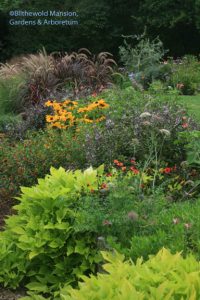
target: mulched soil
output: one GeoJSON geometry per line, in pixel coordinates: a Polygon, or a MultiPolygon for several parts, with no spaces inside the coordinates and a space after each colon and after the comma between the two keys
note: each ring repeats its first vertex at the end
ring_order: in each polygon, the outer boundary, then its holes
{"type": "MultiPolygon", "coordinates": [[[[16,205],[17,202],[13,200],[9,200],[3,201],[0,198],[0,230],[3,230],[3,227],[5,223],[5,218],[10,215],[14,215],[12,214],[16,213],[12,208],[13,205],[16,205]]],[[[0,299],[1,300],[1,297],[0,299]]]]}
{"type": "Polygon", "coordinates": [[[0,300],[16,300],[20,299],[20,298],[25,296],[25,292],[23,291],[13,291],[15,292],[8,290],[4,289],[0,289],[0,300]]]}

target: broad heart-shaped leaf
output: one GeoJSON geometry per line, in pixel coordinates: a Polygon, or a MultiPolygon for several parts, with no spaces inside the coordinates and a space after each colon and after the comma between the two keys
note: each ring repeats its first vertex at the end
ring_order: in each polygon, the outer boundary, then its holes
{"type": "Polygon", "coordinates": [[[76,245],[74,251],[76,253],[83,254],[87,254],[88,252],[88,248],[86,248],[85,242],[82,240],[78,240],[77,242],[76,240],[76,245]]]}
{"type": "Polygon", "coordinates": [[[31,251],[28,256],[31,261],[34,257],[35,257],[41,253],[36,251],[31,251]]]}
{"type": "Polygon", "coordinates": [[[41,283],[37,282],[32,282],[28,284],[27,283],[26,287],[31,290],[34,291],[46,293],[48,292],[48,287],[41,283]]]}
{"type": "Polygon", "coordinates": [[[87,169],[83,172],[75,171],[76,181],[76,182],[75,186],[78,191],[80,191],[83,189],[97,189],[98,185],[97,174],[97,170],[95,170],[91,167],[87,169]]]}
{"type": "Polygon", "coordinates": [[[21,235],[25,234],[25,231],[22,227],[18,226],[16,227],[15,227],[11,229],[12,231],[13,232],[18,234],[21,235]]]}
{"type": "Polygon", "coordinates": [[[38,294],[43,293],[51,294],[51,300],[54,299],[52,295],[63,283],[72,284],[78,281],[78,276],[86,272],[94,272],[95,266],[99,261],[98,257],[99,249],[96,248],[96,238],[90,230],[79,231],[73,226],[76,219],[78,206],[82,198],[82,190],[88,191],[92,188],[98,188],[98,178],[103,172],[103,165],[97,170],[91,167],[84,171],[66,171],[62,168],[58,169],[51,168],[51,174],[42,179],[38,179],[38,184],[30,188],[23,187],[21,196],[19,197],[20,203],[16,206],[18,214],[7,219],[5,232],[0,235],[0,239],[3,239],[0,254],[0,282],[15,288],[24,282],[31,282],[27,287],[31,290],[29,292],[32,299],[40,299],[38,294]]]}

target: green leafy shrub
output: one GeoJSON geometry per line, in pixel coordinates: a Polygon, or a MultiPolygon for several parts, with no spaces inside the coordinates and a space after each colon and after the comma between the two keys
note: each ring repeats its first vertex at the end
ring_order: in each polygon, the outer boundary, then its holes
{"type": "Polygon", "coordinates": [[[180,94],[187,95],[192,95],[198,92],[200,88],[200,67],[199,62],[197,58],[193,56],[185,56],[180,62],[176,63],[171,62],[172,69],[173,71],[168,83],[170,85],[171,85],[179,90],[180,94]]]}
{"type": "Polygon", "coordinates": [[[2,132],[2,133],[14,131],[17,126],[21,123],[21,119],[20,115],[16,115],[18,116],[11,114],[3,114],[1,115],[0,116],[0,132],[2,132]]]}
{"type": "Polygon", "coordinates": [[[145,222],[140,224],[138,232],[135,232],[130,240],[129,249],[121,248],[122,253],[124,253],[135,261],[139,255],[147,259],[149,254],[154,254],[163,246],[175,253],[177,251],[183,251],[184,256],[185,254],[192,253],[199,259],[200,248],[198,234],[200,229],[200,225],[197,214],[200,208],[200,203],[199,199],[195,201],[187,201],[179,203],[170,204],[169,199],[167,202],[156,199],[157,204],[153,204],[153,199],[149,198],[150,202],[144,203],[140,213],[147,218],[145,222]],[[149,205],[149,208],[146,206],[149,205]]]}
{"type": "Polygon", "coordinates": [[[173,163],[179,162],[185,159],[185,153],[183,150],[183,145],[178,145],[174,142],[178,139],[178,133],[183,131],[196,129],[197,125],[190,119],[185,111],[175,100],[176,95],[167,94],[168,98],[164,99],[154,93],[153,95],[145,93],[136,92],[133,88],[129,87],[119,94],[118,90],[109,92],[107,96],[103,94],[104,98],[111,108],[107,111],[105,124],[95,125],[95,124],[85,128],[84,140],[82,143],[88,161],[91,165],[96,166],[102,163],[110,164],[120,156],[126,158],[136,157],[138,161],[143,162],[150,160],[151,162],[162,161],[173,163]],[[183,121],[185,117],[188,121],[183,121]]]}
{"type": "Polygon", "coordinates": [[[194,166],[200,166],[200,132],[196,130],[195,132],[195,130],[191,132],[184,132],[180,134],[180,140],[183,139],[181,140],[185,139],[187,142],[186,146],[187,156],[187,161],[189,165],[194,166]]]}
{"type": "Polygon", "coordinates": [[[83,300],[94,299],[98,300],[107,299],[119,299],[123,300],[136,299],[140,300],[159,299],[169,299],[173,300],[190,299],[198,299],[200,296],[200,268],[199,264],[192,255],[185,258],[185,259],[181,257],[181,253],[177,253],[173,255],[165,249],[163,249],[158,252],[156,256],[150,256],[148,261],[144,263],[140,257],[135,264],[130,261],[124,262],[124,257],[116,253],[109,253],[103,252],[104,259],[109,262],[103,266],[103,267],[107,274],[98,274],[98,276],[84,277],[84,282],[79,284],[79,290],[65,288],[61,292],[60,299],[65,300],[83,300]]]}
{"type": "Polygon", "coordinates": [[[163,45],[159,38],[150,41],[144,34],[140,36],[131,36],[131,38],[136,38],[138,42],[134,48],[128,43],[126,37],[124,41],[124,46],[119,46],[119,52],[121,60],[126,68],[129,72],[133,72],[134,79],[139,82],[143,85],[146,89],[150,83],[155,79],[165,80],[170,73],[171,69],[169,65],[165,65],[161,64],[161,60],[166,52],[163,48],[163,45]]]}
{"type": "Polygon", "coordinates": [[[100,255],[98,252],[96,234],[90,230],[75,230],[74,223],[76,219],[77,211],[82,195],[91,191],[89,189],[98,190],[103,172],[103,165],[96,170],[91,167],[83,172],[79,170],[74,171],[66,171],[62,168],[57,169],[51,168],[50,174],[43,179],[38,179],[38,184],[30,188],[26,187],[21,188],[22,193],[20,197],[17,197],[20,203],[14,207],[17,213],[6,220],[5,230],[0,233],[0,262],[1,266],[0,275],[0,284],[14,288],[24,284],[31,291],[35,293],[40,293],[48,294],[57,290],[65,281],[69,284],[75,284],[80,275],[95,272],[95,268],[100,259],[100,255]]]}
{"type": "Polygon", "coordinates": [[[61,166],[67,169],[78,168],[82,168],[85,166],[86,162],[84,154],[81,150],[81,146],[74,138],[70,132],[63,131],[61,132],[50,130],[45,132],[41,131],[33,133],[29,133],[24,140],[16,142],[5,139],[1,140],[0,149],[0,158],[1,162],[0,171],[0,197],[1,205],[10,206],[12,197],[18,195],[20,186],[30,186],[36,183],[38,177],[43,177],[48,173],[51,166],[55,167],[59,167],[61,166]]]}
{"type": "Polygon", "coordinates": [[[199,257],[200,249],[198,234],[200,227],[199,217],[200,203],[200,199],[183,201],[184,199],[178,198],[179,202],[173,202],[173,200],[160,186],[152,191],[144,189],[146,181],[153,179],[143,174],[136,174],[116,175],[114,170],[106,175],[113,180],[101,191],[97,194],[93,193],[84,197],[79,207],[79,214],[74,226],[80,228],[87,230],[91,230],[99,236],[99,242],[103,248],[115,248],[134,260],[138,257],[143,256],[146,260],[149,254],[154,254],[163,246],[170,249],[174,252],[183,250],[184,254],[192,252],[199,257]]]}

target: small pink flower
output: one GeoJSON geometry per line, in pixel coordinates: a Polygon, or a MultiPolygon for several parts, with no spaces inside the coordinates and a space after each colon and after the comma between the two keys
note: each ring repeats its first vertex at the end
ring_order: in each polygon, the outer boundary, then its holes
{"type": "Polygon", "coordinates": [[[111,226],[112,224],[112,222],[108,220],[105,220],[101,223],[105,226],[111,226]]]}
{"type": "Polygon", "coordinates": [[[188,126],[188,123],[183,123],[182,126],[184,128],[188,128],[189,124],[188,126]]]}
{"type": "Polygon", "coordinates": [[[107,187],[108,187],[106,183],[102,183],[101,185],[101,189],[107,189],[107,187]]]}
{"type": "Polygon", "coordinates": [[[135,165],[136,163],[135,159],[132,159],[130,160],[131,164],[135,165]]]}
{"type": "Polygon", "coordinates": [[[176,85],[177,89],[181,89],[185,86],[184,85],[183,83],[179,83],[176,85]]]}
{"type": "Polygon", "coordinates": [[[192,226],[192,224],[190,223],[185,223],[184,226],[186,229],[190,229],[192,226]]]}
{"type": "Polygon", "coordinates": [[[95,97],[93,98],[97,97],[97,93],[95,92],[93,92],[92,95],[92,97],[95,97]]]}
{"type": "Polygon", "coordinates": [[[173,220],[173,224],[175,224],[175,225],[180,223],[180,222],[179,218],[174,218],[173,220]]]}
{"type": "Polygon", "coordinates": [[[108,173],[107,172],[106,177],[112,177],[112,173],[108,173]]]}
{"type": "Polygon", "coordinates": [[[131,220],[136,221],[138,218],[138,214],[134,211],[130,211],[128,214],[128,218],[131,220]]]}

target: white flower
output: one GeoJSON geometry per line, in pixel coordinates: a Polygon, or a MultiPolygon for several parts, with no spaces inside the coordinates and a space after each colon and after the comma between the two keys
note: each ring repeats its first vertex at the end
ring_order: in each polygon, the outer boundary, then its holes
{"type": "Polygon", "coordinates": [[[158,130],[163,134],[167,136],[171,136],[169,135],[171,134],[169,130],[163,129],[158,130]]]}
{"type": "Polygon", "coordinates": [[[141,118],[150,117],[152,115],[148,112],[146,112],[142,113],[139,117],[141,118]]]}

